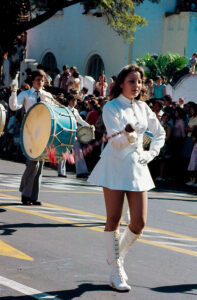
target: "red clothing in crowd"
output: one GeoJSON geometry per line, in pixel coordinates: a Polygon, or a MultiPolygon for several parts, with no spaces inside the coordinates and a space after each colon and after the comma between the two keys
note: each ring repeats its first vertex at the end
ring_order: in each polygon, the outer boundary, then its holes
{"type": "Polygon", "coordinates": [[[97,112],[93,110],[91,111],[87,114],[86,121],[91,125],[95,125],[96,122],[99,116],[98,112],[97,112]]]}

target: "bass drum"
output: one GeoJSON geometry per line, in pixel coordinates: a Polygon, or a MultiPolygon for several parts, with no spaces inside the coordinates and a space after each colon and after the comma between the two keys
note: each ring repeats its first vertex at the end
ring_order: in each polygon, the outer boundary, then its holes
{"type": "Polygon", "coordinates": [[[5,108],[1,103],[0,106],[0,138],[3,133],[6,121],[6,112],[5,108]]]}
{"type": "Polygon", "coordinates": [[[49,161],[47,154],[47,149],[51,149],[55,148],[55,152],[56,160],[62,160],[62,153],[69,152],[72,148],[75,140],[76,132],[76,121],[74,116],[70,110],[65,107],[60,107],[55,105],[51,106],[46,103],[41,102],[31,107],[27,113],[22,123],[20,134],[20,142],[22,150],[24,154],[28,159],[33,160],[44,160],[49,161]]]}

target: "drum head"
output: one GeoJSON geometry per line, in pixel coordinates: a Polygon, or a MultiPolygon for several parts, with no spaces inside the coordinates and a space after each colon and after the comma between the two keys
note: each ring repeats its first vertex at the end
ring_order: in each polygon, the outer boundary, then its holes
{"type": "Polygon", "coordinates": [[[6,112],[5,108],[1,103],[0,105],[0,137],[3,133],[3,132],[6,120],[6,112]]]}
{"type": "Polygon", "coordinates": [[[51,131],[51,118],[50,113],[46,105],[42,104],[38,104],[32,108],[28,113],[24,124],[23,133],[23,146],[26,153],[29,157],[30,158],[35,159],[41,156],[42,154],[45,150],[47,146],[50,137],[51,131]]]}

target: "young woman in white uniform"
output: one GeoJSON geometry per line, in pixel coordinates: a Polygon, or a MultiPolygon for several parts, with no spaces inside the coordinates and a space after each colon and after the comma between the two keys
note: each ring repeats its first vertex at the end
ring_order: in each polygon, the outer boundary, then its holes
{"type": "Polygon", "coordinates": [[[144,73],[143,69],[136,65],[128,65],[122,69],[118,76],[112,91],[113,99],[103,106],[103,118],[107,131],[108,137],[123,130],[124,133],[111,138],[102,153],[99,161],[92,172],[88,180],[97,185],[103,187],[106,209],[107,219],[104,233],[106,242],[108,264],[111,266],[110,281],[110,285],[117,290],[129,291],[131,288],[127,283],[128,278],[124,270],[124,260],[129,248],[139,237],[145,225],[147,217],[147,191],[155,186],[154,185],[147,164],[158,155],[165,139],[165,132],[158,120],[154,112],[150,109],[146,103],[140,100],[144,90],[144,73]],[[121,217],[125,192],[128,199],[131,221],[129,225],[119,238],[119,225],[121,217]],[[149,151],[143,151],[143,134],[147,129],[152,132],[154,136],[151,142],[149,151]],[[135,130],[132,132],[128,132],[132,126],[135,130]]]}

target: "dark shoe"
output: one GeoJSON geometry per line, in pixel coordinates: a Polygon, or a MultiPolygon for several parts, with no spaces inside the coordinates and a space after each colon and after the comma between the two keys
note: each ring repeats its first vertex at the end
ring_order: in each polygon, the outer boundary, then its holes
{"type": "Polygon", "coordinates": [[[22,198],[21,199],[22,205],[31,205],[31,199],[28,197],[22,195],[22,198]]]}
{"type": "Polygon", "coordinates": [[[58,174],[58,177],[62,177],[67,178],[67,175],[58,174]]]}
{"type": "Polygon", "coordinates": [[[89,174],[87,173],[80,173],[82,174],[78,174],[77,173],[76,178],[88,178],[89,174]]]}
{"type": "Polygon", "coordinates": [[[38,206],[42,205],[42,203],[38,201],[32,201],[31,199],[31,205],[38,205],[38,206]]]}

